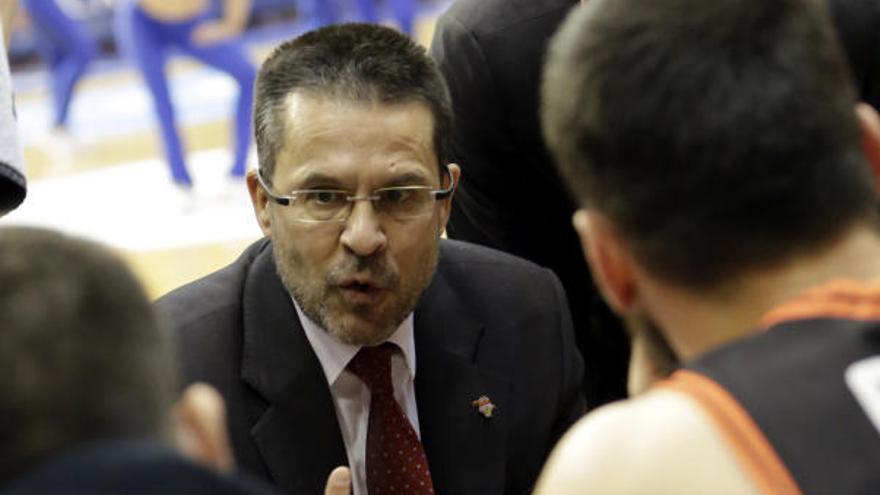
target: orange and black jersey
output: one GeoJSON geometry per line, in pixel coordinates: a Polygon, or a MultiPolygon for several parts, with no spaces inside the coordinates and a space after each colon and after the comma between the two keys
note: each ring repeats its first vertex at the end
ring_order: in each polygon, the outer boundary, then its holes
{"type": "Polygon", "coordinates": [[[752,477],[766,494],[880,494],[880,283],[834,281],[809,292],[771,311],[762,321],[767,331],[703,356],[675,374],[660,386],[680,391],[692,397],[709,413],[752,477]]]}

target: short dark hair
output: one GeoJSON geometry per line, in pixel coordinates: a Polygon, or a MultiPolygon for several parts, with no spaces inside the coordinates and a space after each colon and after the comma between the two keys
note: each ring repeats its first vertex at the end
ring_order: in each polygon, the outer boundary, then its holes
{"type": "Polygon", "coordinates": [[[424,102],[432,112],[434,128],[434,148],[439,167],[442,171],[447,159],[452,123],[452,114],[449,94],[445,81],[423,48],[404,35],[390,28],[368,24],[343,24],[327,26],[304,34],[277,47],[260,68],[256,83],[254,114],[254,124],[260,169],[265,179],[272,181],[277,155],[283,144],[286,122],[283,116],[287,98],[295,91],[359,102],[401,103],[424,102]]]}
{"type": "Polygon", "coordinates": [[[860,132],[854,112],[856,100],[842,54],[829,23],[826,4],[812,0],[593,0],[574,10],[552,42],[542,88],[544,133],[560,170],[583,204],[605,214],[648,270],[667,281],[694,288],[709,288],[741,273],[778,263],[790,256],[827,246],[858,221],[874,221],[875,198],[871,173],[860,147],[860,132]]]}
{"type": "Polygon", "coordinates": [[[84,442],[99,439],[141,438],[160,439],[168,434],[168,420],[177,388],[177,378],[169,335],[159,327],[151,305],[140,284],[119,258],[93,243],[44,230],[25,228],[0,228],[0,376],[4,377],[0,406],[0,484],[51,455],[84,442]]]}

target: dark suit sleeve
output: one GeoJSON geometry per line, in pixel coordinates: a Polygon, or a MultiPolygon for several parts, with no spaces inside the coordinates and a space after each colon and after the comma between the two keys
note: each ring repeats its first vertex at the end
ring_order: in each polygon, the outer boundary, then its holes
{"type": "Polygon", "coordinates": [[[561,387],[560,402],[557,408],[560,412],[553,427],[552,437],[554,445],[564,433],[582,416],[586,413],[586,405],[582,390],[582,383],[584,375],[584,363],[575,341],[574,331],[566,295],[559,279],[548,270],[552,277],[559,318],[560,332],[559,331],[561,355],[560,364],[561,387]]]}
{"type": "Polygon", "coordinates": [[[512,195],[515,188],[512,182],[518,178],[516,172],[499,176],[498,171],[504,168],[511,171],[516,169],[517,148],[512,144],[511,134],[490,63],[480,42],[470,30],[448,12],[438,20],[430,51],[448,85],[454,112],[454,122],[450,160],[462,166],[462,177],[448,227],[449,236],[497,248],[507,245],[505,223],[499,223],[498,198],[488,197],[487,193],[507,188],[512,195]]]}
{"type": "Polygon", "coordinates": [[[833,20],[847,58],[860,99],[880,110],[880,6],[875,0],[830,0],[830,8],[833,20]]]}

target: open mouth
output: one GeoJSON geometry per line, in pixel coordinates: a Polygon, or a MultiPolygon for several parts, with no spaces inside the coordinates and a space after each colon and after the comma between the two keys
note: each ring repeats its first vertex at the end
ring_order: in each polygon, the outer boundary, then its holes
{"type": "Polygon", "coordinates": [[[341,289],[349,291],[361,292],[366,293],[374,291],[379,290],[379,288],[373,284],[369,283],[361,282],[357,282],[353,281],[341,285],[341,289]]]}
{"type": "Polygon", "coordinates": [[[342,294],[351,302],[359,304],[374,304],[379,302],[382,296],[386,292],[385,288],[374,282],[365,280],[349,279],[338,285],[342,294]]]}

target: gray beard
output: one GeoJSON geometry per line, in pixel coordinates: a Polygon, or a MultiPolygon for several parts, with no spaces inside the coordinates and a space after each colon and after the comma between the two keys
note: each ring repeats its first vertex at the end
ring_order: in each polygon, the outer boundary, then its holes
{"type": "MultiPolygon", "coordinates": [[[[337,340],[346,344],[358,346],[374,346],[385,342],[411,313],[422,294],[429,284],[436,270],[439,256],[439,244],[425,261],[431,265],[423,271],[427,276],[416,280],[414,284],[416,290],[410,291],[409,297],[401,301],[395,312],[395,318],[384,328],[369,336],[360,335],[343,328],[338,328],[332,324],[330,312],[323,299],[310,297],[302,285],[297,283],[295,273],[287,273],[284,253],[273,242],[273,256],[276,267],[276,272],[290,295],[296,302],[303,314],[318,325],[337,340]]],[[[399,287],[399,278],[393,275],[393,279],[385,278],[384,282],[393,283],[397,291],[407,291],[407,287],[399,287]]],[[[370,260],[361,258],[352,261],[357,267],[369,266],[370,260]]],[[[333,279],[333,271],[327,278],[333,279]]],[[[328,280],[320,281],[326,285],[328,280]]],[[[335,272],[344,270],[336,269],[335,272]]]]}

